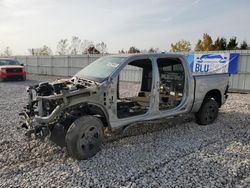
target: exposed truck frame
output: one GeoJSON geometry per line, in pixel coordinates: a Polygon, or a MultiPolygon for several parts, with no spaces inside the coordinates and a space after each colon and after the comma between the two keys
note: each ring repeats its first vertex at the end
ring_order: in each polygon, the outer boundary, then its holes
{"type": "Polygon", "coordinates": [[[137,122],[166,118],[187,113],[194,113],[198,124],[210,124],[215,120],[218,114],[218,108],[225,103],[227,96],[229,74],[220,74],[193,76],[185,57],[184,55],[170,54],[126,54],[104,57],[106,65],[113,68],[109,75],[100,81],[83,77],[75,76],[70,79],[64,79],[49,83],[41,83],[34,86],[30,86],[27,90],[29,94],[29,101],[25,109],[20,115],[23,117],[22,126],[28,129],[27,135],[47,135],[47,133],[57,130],[55,127],[62,127],[66,135],[65,138],[67,150],[72,157],[78,159],[87,159],[99,152],[105,129],[111,131],[122,128],[137,122]],[[150,77],[150,84],[142,85],[139,93],[139,97],[131,99],[119,97],[119,77],[127,65],[132,65],[137,66],[143,69],[142,81],[150,77]],[[163,67],[169,63],[173,66],[177,65],[182,68],[176,72],[163,72],[169,67],[163,67]],[[107,58],[120,58],[118,64],[114,64],[109,63],[107,58]],[[173,82],[177,83],[175,90],[171,91],[170,87],[165,87],[167,83],[173,86],[173,82]],[[169,75],[173,75],[172,78],[164,78],[169,75]],[[119,118],[120,111],[122,113],[119,118]],[[166,80],[165,85],[163,80],[166,80]]]}

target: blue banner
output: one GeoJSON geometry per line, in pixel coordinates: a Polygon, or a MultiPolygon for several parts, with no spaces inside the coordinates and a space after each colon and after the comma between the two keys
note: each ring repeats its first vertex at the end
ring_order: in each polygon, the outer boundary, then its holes
{"type": "Polygon", "coordinates": [[[186,56],[188,62],[191,70],[194,73],[199,74],[203,74],[205,73],[210,74],[225,73],[236,74],[238,71],[238,69],[239,53],[193,53],[195,54],[190,54],[186,56]]]}

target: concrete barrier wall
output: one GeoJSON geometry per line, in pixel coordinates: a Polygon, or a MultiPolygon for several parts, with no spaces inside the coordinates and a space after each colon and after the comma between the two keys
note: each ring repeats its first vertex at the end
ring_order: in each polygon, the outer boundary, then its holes
{"type": "MultiPolygon", "coordinates": [[[[35,74],[51,75],[60,76],[72,76],[86,66],[103,55],[79,55],[77,56],[16,56],[15,58],[25,65],[28,73],[35,74]]],[[[231,75],[230,80],[230,90],[238,92],[250,92],[250,51],[248,50],[246,51],[229,51],[230,52],[234,52],[240,53],[239,65],[238,74],[231,75]]],[[[135,70],[128,70],[120,76],[125,79],[128,75],[131,79],[135,77],[135,80],[130,80],[133,82],[137,82],[139,78],[138,77],[139,73],[134,76],[130,76],[136,72],[135,70]]],[[[219,53],[228,52],[228,51],[218,51],[210,53],[219,53]]]]}

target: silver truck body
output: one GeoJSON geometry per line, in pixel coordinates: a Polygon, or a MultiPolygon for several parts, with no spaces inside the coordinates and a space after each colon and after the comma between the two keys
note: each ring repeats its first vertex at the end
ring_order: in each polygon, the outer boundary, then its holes
{"type": "Polygon", "coordinates": [[[198,112],[203,102],[207,95],[212,96],[217,102],[219,107],[225,103],[227,90],[228,86],[229,74],[223,74],[203,75],[197,76],[193,75],[186,60],[185,56],[174,54],[125,54],[123,55],[116,55],[110,57],[124,57],[124,59],[106,79],[101,82],[98,82],[86,79],[80,79],[76,77],[60,80],[50,83],[43,83],[29,88],[29,103],[24,112],[20,114],[24,117],[23,126],[37,133],[42,130],[41,127],[47,127],[51,128],[57,124],[63,124],[66,120],[71,119],[70,123],[79,116],[87,114],[94,115],[102,120],[104,126],[111,130],[118,129],[133,123],[143,121],[159,119],[178,115],[186,113],[198,112]],[[146,58],[152,62],[152,82],[149,107],[146,113],[130,117],[118,118],[117,113],[117,95],[119,74],[128,63],[146,58]],[[182,98],[179,104],[175,107],[168,110],[159,110],[160,94],[159,90],[160,84],[159,68],[157,66],[157,58],[170,58],[178,59],[182,64],[184,72],[184,82],[182,98]],[[47,93],[42,92],[43,88],[47,88],[47,93]]]}

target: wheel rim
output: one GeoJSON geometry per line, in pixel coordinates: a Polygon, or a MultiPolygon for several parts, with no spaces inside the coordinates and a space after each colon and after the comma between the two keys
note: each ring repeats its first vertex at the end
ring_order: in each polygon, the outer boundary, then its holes
{"type": "Polygon", "coordinates": [[[98,129],[96,127],[92,126],[91,126],[83,132],[79,141],[82,152],[89,156],[94,151],[99,147],[100,137],[100,133],[98,129]]]}
{"type": "Polygon", "coordinates": [[[216,109],[214,105],[209,105],[206,111],[206,113],[205,120],[209,122],[213,121],[215,119],[216,115],[217,114],[216,109]]]}

